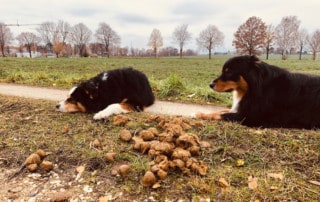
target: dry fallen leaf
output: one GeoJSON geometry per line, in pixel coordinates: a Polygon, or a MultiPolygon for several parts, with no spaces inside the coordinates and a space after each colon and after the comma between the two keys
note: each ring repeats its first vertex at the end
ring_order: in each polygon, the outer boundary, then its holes
{"type": "Polygon", "coordinates": [[[101,147],[101,144],[99,140],[97,139],[96,139],[92,142],[92,146],[95,148],[97,148],[101,147]]]}
{"type": "Polygon", "coordinates": [[[270,189],[271,191],[276,190],[280,189],[276,186],[271,186],[270,189]]]}
{"type": "Polygon", "coordinates": [[[219,186],[223,188],[227,188],[231,186],[230,185],[225,179],[226,178],[219,178],[218,183],[219,186]]]}
{"type": "Polygon", "coordinates": [[[151,187],[154,189],[160,188],[161,186],[159,182],[157,182],[151,187]]]}
{"type": "Polygon", "coordinates": [[[320,186],[320,182],[319,181],[311,180],[310,179],[309,183],[319,186],[320,186]]]}
{"type": "Polygon", "coordinates": [[[77,173],[81,173],[80,174],[85,170],[85,166],[78,166],[76,169],[77,173]]]}
{"type": "Polygon", "coordinates": [[[249,176],[248,179],[248,185],[249,189],[256,189],[258,185],[258,178],[257,178],[253,176],[249,176]]]}
{"type": "Polygon", "coordinates": [[[105,197],[100,197],[99,200],[99,202],[108,202],[108,200],[109,202],[108,197],[104,196],[105,197]]]}
{"type": "Polygon", "coordinates": [[[282,173],[268,173],[267,176],[272,178],[277,179],[283,180],[284,177],[282,173]]]}

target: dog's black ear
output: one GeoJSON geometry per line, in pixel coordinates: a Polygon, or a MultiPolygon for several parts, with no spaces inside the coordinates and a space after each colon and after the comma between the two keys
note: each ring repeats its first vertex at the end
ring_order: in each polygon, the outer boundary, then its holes
{"type": "Polygon", "coordinates": [[[251,61],[255,63],[260,63],[261,61],[260,60],[256,55],[252,55],[251,57],[251,61]]]}
{"type": "Polygon", "coordinates": [[[92,81],[86,83],[84,89],[85,87],[85,93],[89,95],[91,99],[96,99],[94,98],[98,97],[98,86],[99,88],[98,84],[92,81]]]}
{"type": "Polygon", "coordinates": [[[256,55],[249,56],[252,58],[250,58],[252,63],[253,63],[255,67],[259,67],[262,62],[256,55]]]}

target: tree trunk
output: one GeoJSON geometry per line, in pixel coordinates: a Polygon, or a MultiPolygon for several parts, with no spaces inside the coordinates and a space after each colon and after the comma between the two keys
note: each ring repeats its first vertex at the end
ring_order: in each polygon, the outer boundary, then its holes
{"type": "Polygon", "coordinates": [[[299,60],[301,60],[302,56],[302,52],[303,48],[304,47],[300,46],[299,56],[299,60]]]}
{"type": "Polygon", "coordinates": [[[209,49],[209,59],[211,59],[211,49],[209,49]]]}
{"type": "Polygon", "coordinates": [[[313,51],[312,58],[312,60],[316,60],[316,51],[313,51]]]}
{"type": "Polygon", "coordinates": [[[4,46],[5,45],[1,44],[1,52],[3,57],[5,57],[4,46]]]}
{"type": "Polygon", "coordinates": [[[157,48],[154,48],[154,55],[156,59],[157,56],[157,48]]]}
{"type": "Polygon", "coordinates": [[[110,56],[109,51],[109,48],[106,44],[105,52],[106,50],[107,58],[111,57],[110,56]]]}
{"type": "Polygon", "coordinates": [[[282,51],[282,60],[286,60],[287,59],[286,50],[282,51]]]}
{"type": "Polygon", "coordinates": [[[182,58],[182,48],[180,48],[180,58],[182,58]]]}

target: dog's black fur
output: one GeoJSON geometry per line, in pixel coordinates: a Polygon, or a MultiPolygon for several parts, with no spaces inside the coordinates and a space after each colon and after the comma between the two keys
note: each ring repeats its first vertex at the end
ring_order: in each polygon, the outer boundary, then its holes
{"type": "MultiPolygon", "coordinates": [[[[272,127],[301,128],[312,129],[320,127],[320,77],[297,73],[291,73],[288,71],[261,61],[256,56],[240,56],[229,59],[224,65],[221,76],[214,80],[211,86],[214,90],[216,84],[220,81],[225,82],[229,81],[238,82],[243,77],[242,85],[245,91],[238,104],[236,112],[230,112],[221,114],[221,119],[229,121],[237,121],[247,126],[262,127],[272,127]]],[[[232,91],[238,89],[228,89],[224,91],[232,91]]]]}
{"type": "Polygon", "coordinates": [[[81,83],[70,91],[69,97],[64,101],[60,102],[56,107],[61,111],[66,112],[74,112],[79,111],[93,113],[106,109],[109,105],[117,103],[122,103],[124,108],[131,108],[127,111],[139,111],[153,104],[155,100],[150,84],[145,74],[132,68],[123,68],[119,69],[116,69],[101,73],[87,81],[81,83]]]}

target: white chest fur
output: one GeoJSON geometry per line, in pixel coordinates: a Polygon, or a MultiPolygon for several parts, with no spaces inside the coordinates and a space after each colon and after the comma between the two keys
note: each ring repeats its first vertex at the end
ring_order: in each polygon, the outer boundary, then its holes
{"type": "Polygon", "coordinates": [[[238,94],[238,92],[234,90],[233,92],[232,90],[233,100],[232,106],[230,112],[236,113],[238,111],[239,103],[241,99],[238,94]]]}

